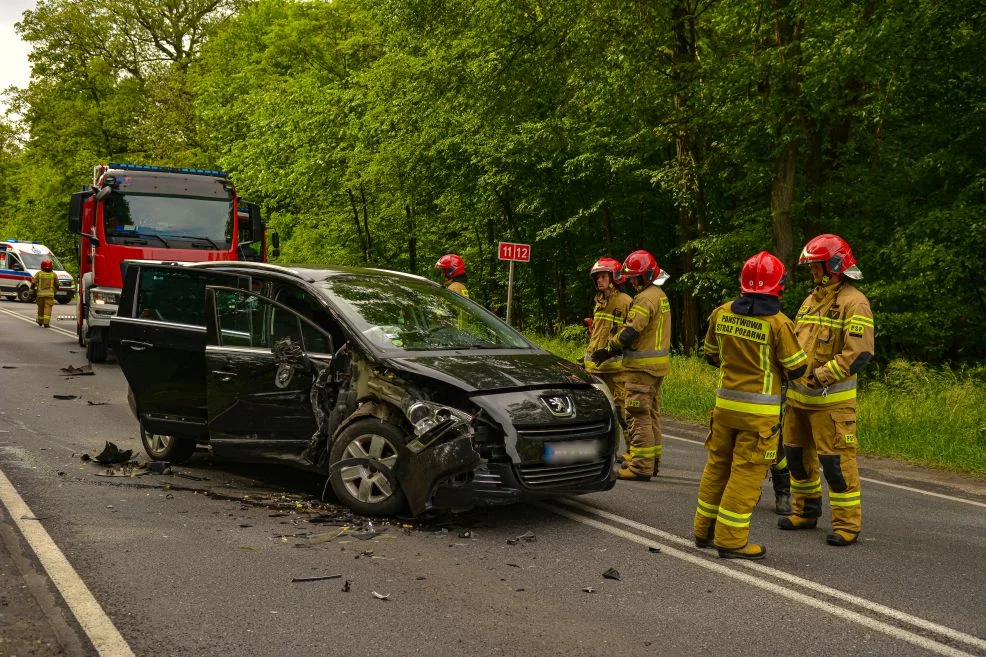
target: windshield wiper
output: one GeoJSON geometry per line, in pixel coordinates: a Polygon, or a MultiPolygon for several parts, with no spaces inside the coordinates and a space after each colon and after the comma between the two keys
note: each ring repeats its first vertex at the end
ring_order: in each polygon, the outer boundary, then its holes
{"type": "Polygon", "coordinates": [[[220,250],[220,248],[216,242],[207,237],[201,236],[192,236],[183,235],[179,236],[174,236],[180,239],[201,240],[209,243],[215,250],[220,250]]]}
{"type": "Polygon", "coordinates": [[[159,235],[150,233],[141,233],[143,234],[127,235],[113,234],[110,236],[122,238],[125,245],[147,245],[147,238],[152,237],[158,239],[166,248],[170,248],[170,244],[165,239],[159,235]]]}

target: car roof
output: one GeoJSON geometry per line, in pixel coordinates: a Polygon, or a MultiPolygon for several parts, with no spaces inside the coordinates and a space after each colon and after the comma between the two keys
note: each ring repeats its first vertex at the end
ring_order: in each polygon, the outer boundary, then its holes
{"type": "Polygon", "coordinates": [[[175,263],[198,269],[233,269],[260,273],[264,272],[292,276],[306,282],[311,283],[327,280],[341,276],[361,275],[366,276],[383,275],[415,280],[437,284],[425,277],[409,273],[378,268],[365,268],[331,265],[318,266],[302,265],[291,265],[287,266],[245,261],[206,261],[190,263],[175,263]]]}
{"type": "Polygon", "coordinates": [[[34,253],[40,255],[48,255],[52,253],[48,247],[40,243],[34,242],[6,241],[2,241],[0,244],[6,245],[6,250],[21,253],[34,253]]]}

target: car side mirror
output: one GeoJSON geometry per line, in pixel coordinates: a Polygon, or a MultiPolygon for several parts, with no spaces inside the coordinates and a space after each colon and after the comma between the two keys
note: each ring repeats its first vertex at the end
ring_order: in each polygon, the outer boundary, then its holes
{"type": "Polygon", "coordinates": [[[82,210],[85,199],[92,195],[90,191],[72,193],[71,197],[68,218],[68,232],[75,234],[82,234],[82,210]]]}
{"type": "Polygon", "coordinates": [[[95,198],[97,201],[101,201],[113,191],[113,188],[108,185],[101,188],[96,193],[95,198]]]}

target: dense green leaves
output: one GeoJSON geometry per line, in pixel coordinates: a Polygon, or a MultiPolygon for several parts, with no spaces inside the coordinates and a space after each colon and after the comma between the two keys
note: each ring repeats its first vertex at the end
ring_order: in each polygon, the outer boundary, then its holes
{"type": "MultiPolygon", "coordinates": [[[[596,258],[646,247],[671,273],[677,345],[692,347],[708,310],[735,293],[737,272],[744,258],[765,247],[792,261],[805,237],[835,231],[853,243],[877,314],[878,350],[931,361],[981,359],[986,353],[986,280],[986,143],[983,9],[980,2],[915,0],[804,3],[793,0],[530,1],[474,0],[256,0],[156,0],[142,3],[42,0],[21,22],[21,34],[34,45],[34,78],[15,98],[24,120],[6,130],[0,165],[8,184],[0,194],[5,212],[0,228],[68,250],[72,240],[59,230],[67,198],[99,160],[127,158],[150,163],[217,166],[231,171],[242,194],[262,203],[272,228],[281,231],[284,261],[384,266],[429,275],[436,257],[451,250],[467,258],[472,296],[500,314],[505,314],[507,267],[495,257],[497,240],[533,242],[533,262],[518,266],[514,314],[521,326],[546,331],[577,324],[590,306],[589,266],[596,258]]],[[[786,302],[796,306],[805,287],[793,285],[786,302]]]]}

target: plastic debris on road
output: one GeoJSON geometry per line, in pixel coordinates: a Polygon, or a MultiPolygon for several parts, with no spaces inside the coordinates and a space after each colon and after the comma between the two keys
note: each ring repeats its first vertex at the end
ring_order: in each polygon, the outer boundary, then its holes
{"type": "Polygon", "coordinates": [[[379,600],[389,601],[391,598],[390,599],[390,594],[381,594],[375,591],[372,591],[372,593],[373,597],[379,600]]]}
{"type": "Polygon", "coordinates": [[[114,443],[107,441],[102,451],[92,459],[104,465],[128,463],[132,458],[133,454],[133,450],[120,450],[114,443]]]}
{"type": "Polygon", "coordinates": [[[76,376],[93,375],[95,374],[90,363],[81,367],[76,367],[69,365],[59,369],[63,372],[70,376],[76,376]]]}
{"type": "Polygon", "coordinates": [[[337,579],[341,578],[342,576],[340,573],[335,575],[322,575],[316,576],[298,577],[292,578],[291,582],[304,582],[319,581],[337,579]]]}
{"type": "Polygon", "coordinates": [[[525,542],[537,542],[537,538],[534,532],[529,531],[523,534],[513,538],[508,538],[505,542],[509,545],[515,545],[522,541],[525,542]]]}
{"type": "Polygon", "coordinates": [[[611,579],[621,581],[621,576],[619,572],[613,568],[610,568],[602,573],[602,576],[607,579],[611,579]]]}

